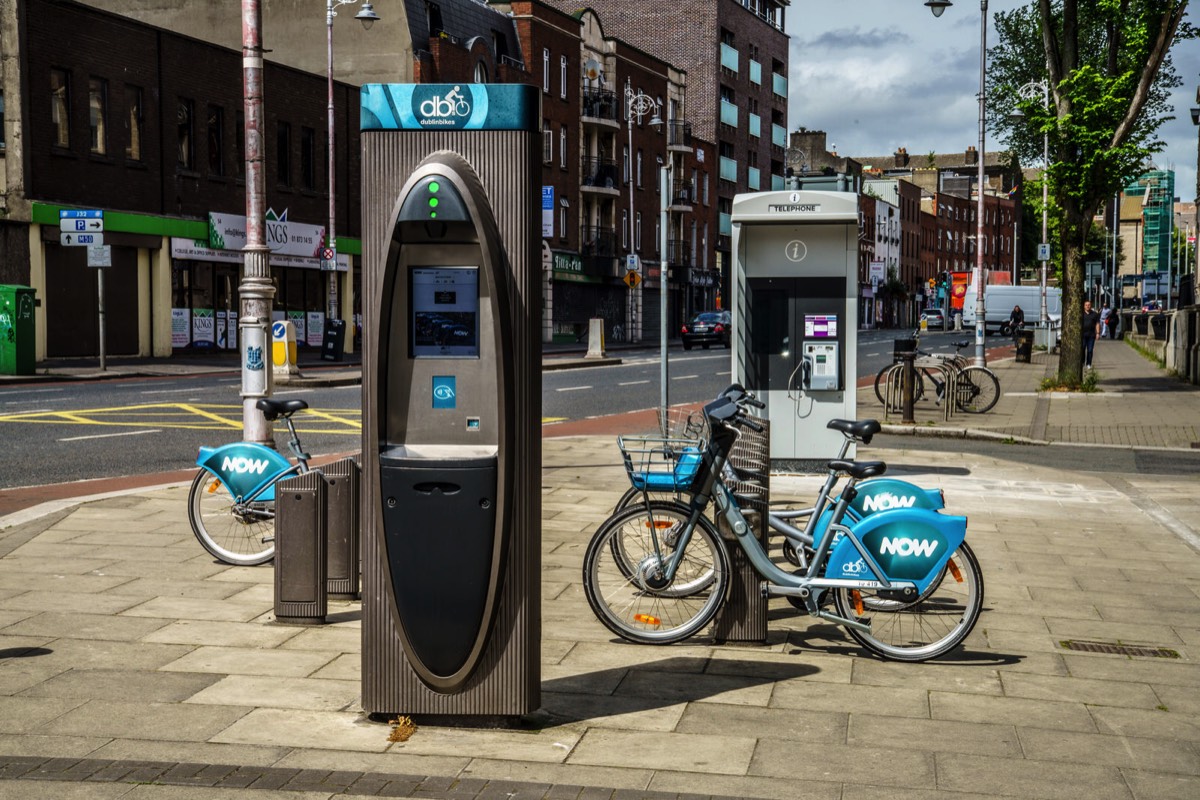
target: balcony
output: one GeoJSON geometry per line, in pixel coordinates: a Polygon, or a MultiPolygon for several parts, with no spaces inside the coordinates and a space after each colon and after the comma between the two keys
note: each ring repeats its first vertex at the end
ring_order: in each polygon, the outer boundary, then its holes
{"type": "Polygon", "coordinates": [[[620,196],[620,185],[614,159],[591,157],[584,157],[581,161],[580,183],[582,191],[614,196],[620,196]]]}
{"type": "Polygon", "coordinates": [[[738,171],[737,162],[732,159],[724,157],[719,157],[719,179],[736,183],[738,179],[738,171]]]}
{"type": "Polygon", "coordinates": [[[720,123],[737,128],[739,115],[738,107],[733,103],[722,98],[720,102],[720,123]]]}
{"type": "Polygon", "coordinates": [[[753,191],[758,191],[760,188],[760,170],[756,167],[749,166],[747,169],[747,184],[749,189],[753,191]]]}
{"type": "Polygon", "coordinates": [[[692,250],[688,241],[682,240],[668,240],[668,263],[670,267],[675,268],[681,267],[688,268],[692,266],[692,250]]]}
{"type": "Polygon", "coordinates": [[[730,236],[732,231],[731,214],[722,212],[719,215],[719,223],[718,232],[719,236],[730,236]]]}
{"type": "Polygon", "coordinates": [[[672,190],[669,205],[669,210],[674,211],[691,211],[695,198],[694,186],[690,180],[676,180],[672,182],[672,190]]]}
{"type": "Polygon", "coordinates": [[[720,66],[736,74],[739,69],[739,54],[737,50],[728,44],[721,43],[720,48],[720,66]]]}
{"type": "Polygon", "coordinates": [[[580,230],[580,255],[586,258],[613,258],[617,255],[616,236],[615,228],[592,226],[583,226],[580,230]]]}
{"type": "Polygon", "coordinates": [[[692,151],[691,137],[692,137],[692,123],[673,120],[666,122],[668,136],[667,143],[669,149],[690,152],[692,151]]]}
{"type": "Polygon", "coordinates": [[[751,136],[757,137],[761,137],[761,119],[758,114],[748,113],[748,129],[751,136]]]}
{"type": "Polygon", "coordinates": [[[772,85],[773,93],[783,99],[787,99],[787,80],[786,76],[776,73],[772,73],[772,85]]]}
{"type": "Polygon", "coordinates": [[[620,107],[615,92],[608,90],[584,89],[582,93],[581,104],[581,118],[582,122],[607,128],[620,128],[620,123],[618,115],[620,107]]]}
{"type": "Polygon", "coordinates": [[[760,62],[751,59],[748,61],[749,65],[749,75],[750,79],[754,84],[761,85],[762,81],[762,66],[760,62]]]}
{"type": "Polygon", "coordinates": [[[787,145],[787,132],[785,127],[777,124],[772,123],[772,144],[775,146],[786,149],[787,145]]]}

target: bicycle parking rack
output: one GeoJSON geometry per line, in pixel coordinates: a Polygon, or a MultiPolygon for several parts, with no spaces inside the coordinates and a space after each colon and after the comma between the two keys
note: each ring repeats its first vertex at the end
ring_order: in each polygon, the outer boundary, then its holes
{"type": "MultiPolygon", "coordinates": [[[[767,643],[767,617],[768,599],[761,590],[762,579],[751,563],[743,548],[733,543],[727,548],[730,557],[731,577],[728,597],[716,616],[713,635],[716,642],[767,643]]],[[[755,479],[732,482],[728,485],[737,496],[738,504],[753,526],[754,533],[765,550],[768,544],[769,479],[770,467],[770,422],[756,417],[756,422],[763,427],[762,431],[742,429],[730,457],[730,463],[735,469],[755,473],[755,479]]],[[[718,531],[728,542],[735,538],[726,520],[721,516],[718,520],[718,531]]]]}
{"type": "MultiPolygon", "coordinates": [[[[919,370],[937,370],[942,374],[944,382],[941,400],[943,420],[948,421],[955,412],[955,399],[958,389],[958,370],[949,365],[944,359],[927,356],[915,359],[913,364],[914,374],[919,370]]],[[[888,421],[902,408],[903,398],[903,382],[904,370],[896,369],[888,373],[884,394],[884,422],[888,421]]]]}
{"type": "Polygon", "coordinates": [[[355,600],[360,598],[359,579],[360,549],[359,500],[359,483],[361,471],[358,462],[352,458],[346,458],[322,468],[326,481],[327,590],[329,595],[333,599],[355,600]]]}

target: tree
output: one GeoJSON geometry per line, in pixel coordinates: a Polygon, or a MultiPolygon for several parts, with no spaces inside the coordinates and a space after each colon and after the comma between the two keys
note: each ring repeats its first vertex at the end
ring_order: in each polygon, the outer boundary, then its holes
{"type": "Polygon", "coordinates": [[[1085,243],[1095,215],[1107,200],[1143,171],[1152,156],[1164,147],[1156,132],[1171,116],[1166,93],[1180,82],[1170,62],[1170,49],[1178,42],[1196,37],[1196,30],[1183,21],[1188,0],[1032,0],[1027,7],[995,15],[999,43],[991,52],[990,128],[1007,136],[1011,146],[1029,161],[1041,161],[1043,132],[1049,135],[1050,162],[1048,172],[1052,202],[1059,210],[1057,232],[1063,267],[1063,331],[1058,380],[1074,387],[1081,382],[1083,361],[1081,328],[1085,243]],[[1021,100],[1018,87],[1041,79],[1049,84],[1050,106],[1046,109],[1041,98],[1021,100]],[[1006,117],[1009,110],[1018,107],[1026,114],[1026,122],[1018,129],[1006,117]]]}

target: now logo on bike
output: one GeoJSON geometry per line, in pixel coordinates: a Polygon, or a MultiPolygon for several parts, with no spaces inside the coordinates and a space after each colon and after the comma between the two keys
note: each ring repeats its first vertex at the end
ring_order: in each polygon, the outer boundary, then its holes
{"type": "Polygon", "coordinates": [[[244,474],[255,474],[262,475],[269,465],[269,462],[264,459],[251,459],[239,456],[232,457],[226,456],[222,463],[221,470],[227,473],[244,474]]]}
{"type": "Polygon", "coordinates": [[[912,496],[897,496],[887,491],[879,494],[865,497],[862,505],[864,512],[870,512],[900,508],[912,508],[916,502],[916,498],[912,496]]]}
{"type": "Polygon", "coordinates": [[[879,553],[887,555],[897,555],[903,557],[915,555],[921,557],[930,557],[940,543],[936,540],[918,540],[910,538],[891,538],[884,536],[881,541],[879,548],[879,553]]]}

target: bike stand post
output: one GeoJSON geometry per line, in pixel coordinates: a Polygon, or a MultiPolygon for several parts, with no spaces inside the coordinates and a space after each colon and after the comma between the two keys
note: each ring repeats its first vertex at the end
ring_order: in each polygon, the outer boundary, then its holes
{"type": "Polygon", "coordinates": [[[355,600],[360,598],[360,552],[359,495],[360,468],[355,458],[345,458],[322,468],[326,483],[327,591],[330,598],[342,600],[355,600]]]}
{"type": "MultiPolygon", "coordinates": [[[[718,530],[726,542],[726,549],[730,556],[731,578],[728,597],[716,615],[713,636],[717,642],[767,644],[767,600],[760,588],[761,578],[740,546],[732,541],[735,537],[723,516],[718,521],[718,530]]],[[[736,469],[758,473],[763,476],[762,480],[732,482],[729,487],[738,497],[738,502],[754,529],[753,534],[765,550],[768,545],[769,476],[770,468],[770,432],[768,419],[754,418],[763,428],[762,432],[742,429],[730,457],[730,462],[736,469]]]]}
{"type": "Polygon", "coordinates": [[[275,487],[276,495],[274,583],[274,610],[277,623],[307,625],[323,624],[327,615],[326,510],[326,480],[319,472],[309,472],[279,482],[275,487]]]}

